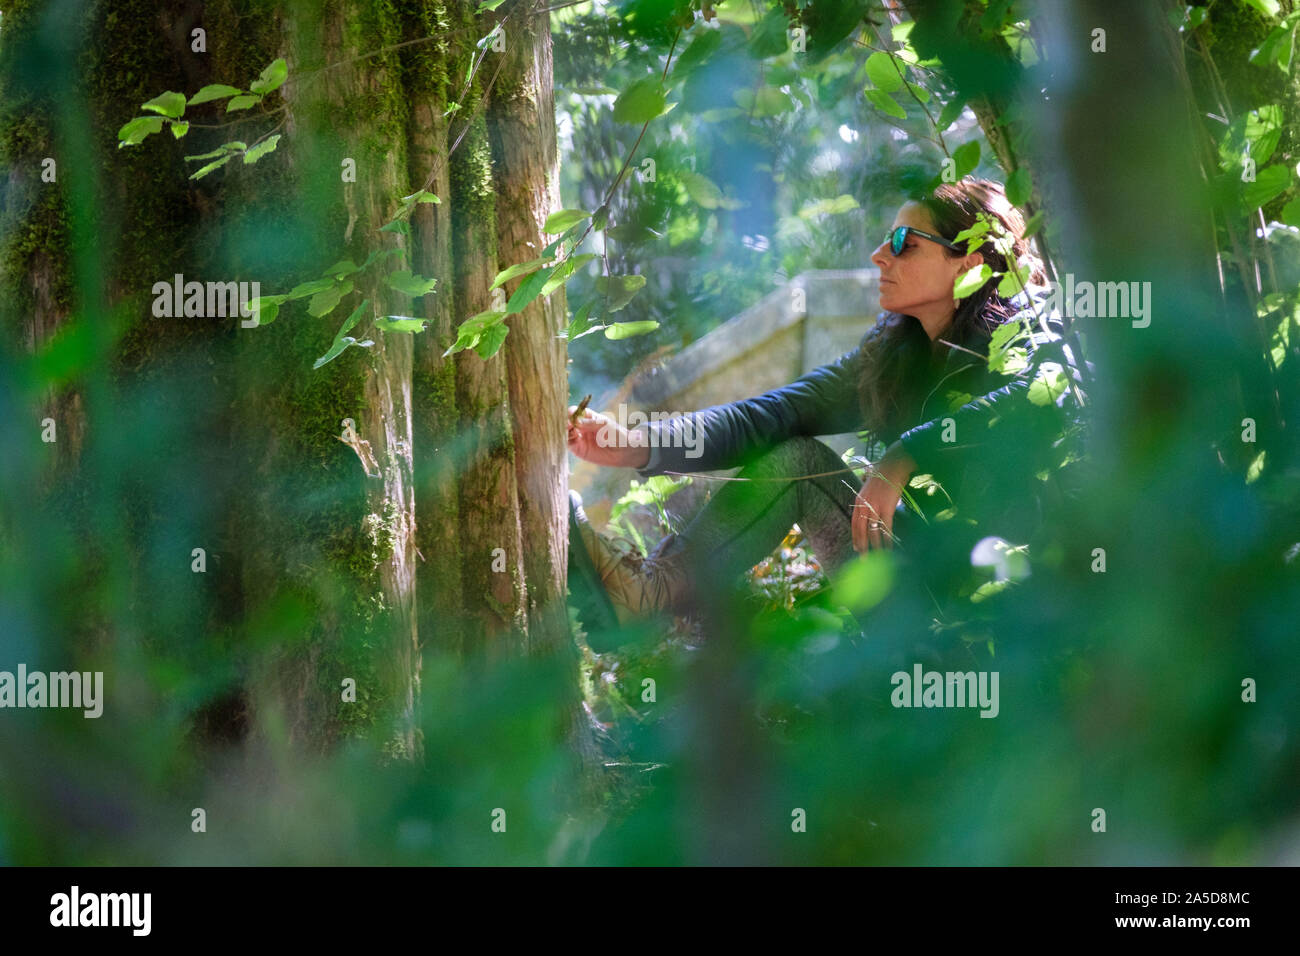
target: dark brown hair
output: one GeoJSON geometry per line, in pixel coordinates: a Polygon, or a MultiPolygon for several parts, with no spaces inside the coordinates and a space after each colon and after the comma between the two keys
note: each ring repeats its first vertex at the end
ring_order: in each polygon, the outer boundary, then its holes
{"type": "MultiPolygon", "coordinates": [[[[868,431],[879,441],[891,441],[908,428],[921,422],[917,419],[939,364],[946,358],[949,346],[932,342],[917,318],[887,311],[862,339],[862,363],[858,386],[860,409],[868,431]]],[[[956,183],[939,185],[932,194],[917,201],[928,213],[937,233],[950,240],[976,223],[980,213],[993,217],[1013,239],[1012,250],[1017,261],[1028,254],[1031,282],[1040,283],[1045,279],[1041,265],[1024,235],[1024,217],[1007,199],[1002,184],[987,180],[966,178],[956,183]]],[[[976,250],[996,274],[979,289],[961,301],[950,325],[939,338],[955,345],[983,354],[993,330],[1017,312],[996,290],[1010,263],[994,245],[991,232],[976,250]]],[[[951,258],[961,258],[965,251],[947,250],[951,258]]]]}

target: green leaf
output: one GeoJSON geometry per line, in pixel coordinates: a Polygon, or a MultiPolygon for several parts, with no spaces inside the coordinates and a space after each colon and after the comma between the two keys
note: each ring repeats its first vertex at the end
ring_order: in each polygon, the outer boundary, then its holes
{"type": "Polygon", "coordinates": [[[805,205],[798,213],[799,218],[808,219],[816,216],[838,214],[861,208],[856,198],[848,194],[841,194],[840,196],[830,199],[823,199],[805,205]]]}
{"type": "Polygon", "coordinates": [[[1044,212],[1040,210],[1033,215],[1026,223],[1023,238],[1030,238],[1038,232],[1044,221],[1044,212]]]}
{"type": "Polygon", "coordinates": [[[973,267],[958,278],[954,284],[953,295],[955,299],[962,299],[977,291],[993,274],[991,267],[986,263],[981,263],[980,265],[973,267]]]}
{"type": "Polygon", "coordinates": [[[375,343],[371,340],[359,341],[353,337],[347,336],[336,339],[327,353],[313,362],[313,369],[318,369],[338,357],[343,351],[352,346],[365,347],[372,347],[375,343]]]}
{"type": "Polygon", "coordinates": [[[364,271],[381,258],[389,256],[394,256],[399,257],[403,255],[402,249],[393,249],[379,248],[371,251],[371,252],[361,266],[359,271],[364,271]]]}
{"type": "Polygon", "coordinates": [[[570,278],[579,266],[596,258],[596,254],[583,254],[576,256],[571,256],[557,266],[542,288],[541,294],[544,298],[550,295],[570,278]]]}
{"type": "Polygon", "coordinates": [[[128,122],[121,127],[118,133],[120,141],[118,147],[137,145],[147,136],[158,132],[162,129],[163,119],[157,115],[150,117],[138,117],[128,122]]]}
{"type": "Polygon", "coordinates": [[[1254,182],[1245,182],[1242,195],[1247,209],[1251,210],[1263,206],[1289,188],[1291,178],[1289,166],[1274,164],[1258,171],[1254,182]]]}
{"type": "Polygon", "coordinates": [[[349,316],[340,327],[330,348],[325,355],[315,361],[312,369],[317,369],[331,361],[351,345],[366,347],[373,345],[371,341],[359,342],[354,338],[345,336],[358,322],[370,304],[370,299],[365,299],[349,316]]]}
{"type": "Polygon", "coordinates": [[[177,118],[183,115],[186,107],[186,99],[183,94],[169,91],[163,93],[142,105],[142,109],[149,110],[170,118],[177,118]]]}
{"type": "Polygon", "coordinates": [[[793,109],[794,105],[789,95],[783,91],[772,86],[765,86],[759,88],[756,95],[753,111],[753,115],[757,118],[776,116],[793,109]]]}
{"type": "Polygon", "coordinates": [[[502,322],[490,326],[484,329],[474,347],[477,353],[485,360],[489,359],[499,351],[509,332],[509,326],[502,322]]]}
{"type": "Polygon", "coordinates": [[[335,280],[331,278],[321,278],[302,283],[292,289],[286,295],[286,299],[294,300],[313,295],[332,288],[335,284],[335,280]]]}
{"type": "Polygon", "coordinates": [[[308,313],[315,317],[322,317],[330,312],[337,306],[343,295],[350,293],[353,289],[353,283],[349,280],[344,280],[339,283],[332,284],[330,288],[321,291],[313,295],[308,307],[308,313]]]}
{"type": "Polygon", "coordinates": [[[427,320],[420,318],[401,316],[385,316],[376,319],[374,323],[381,331],[399,333],[421,333],[425,328],[427,320]]]}
{"type": "Polygon", "coordinates": [[[954,123],[961,114],[965,106],[965,100],[959,97],[954,97],[942,109],[937,120],[938,132],[944,132],[954,123]]]}
{"type": "Polygon", "coordinates": [[[579,308],[570,321],[564,333],[560,337],[567,339],[570,343],[588,333],[595,331],[597,327],[592,325],[587,319],[594,303],[588,302],[579,308]]]}
{"type": "Polygon", "coordinates": [[[955,176],[959,180],[969,175],[977,167],[980,156],[980,144],[978,140],[974,140],[959,147],[953,151],[952,156],[955,166],[955,176]]]}
{"type": "Polygon", "coordinates": [[[646,277],[642,275],[615,275],[596,279],[595,287],[597,294],[603,300],[604,314],[612,313],[620,310],[626,306],[640,289],[646,285],[646,277]]]}
{"type": "Polygon", "coordinates": [[[672,74],[674,78],[685,75],[695,69],[720,47],[722,40],[722,30],[707,29],[697,33],[695,37],[674,63],[672,69],[672,74]]]}
{"type": "Polygon", "coordinates": [[[1300,196],[1291,200],[1284,205],[1280,213],[1280,221],[1289,226],[1300,227],[1300,196]]]}
{"type": "Polygon", "coordinates": [[[726,199],[721,189],[707,177],[688,170],[683,169],[676,173],[677,178],[681,181],[691,199],[705,209],[726,208],[730,201],[726,199]]]}
{"type": "Polygon", "coordinates": [[[437,195],[427,190],[421,189],[414,193],[402,198],[403,204],[429,203],[440,204],[441,201],[437,195]]]}
{"type": "Polygon", "coordinates": [[[224,144],[211,152],[195,155],[185,155],[184,160],[191,161],[209,159],[236,152],[246,149],[246,145],[241,141],[233,141],[224,144]]]}
{"type": "Polygon", "coordinates": [[[907,87],[918,100],[922,103],[928,103],[932,96],[929,90],[922,86],[908,82],[907,87]]]}
{"type": "Polygon", "coordinates": [[[399,233],[409,237],[411,234],[411,229],[409,223],[404,219],[396,219],[379,228],[378,232],[390,232],[399,233]]]}
{"type": "Polygon", "coordinates": [[[1027,396],[1030,402],[1039,406],[1045,406],[1054,403],[1064,392],[1068,385],[1068,380],[1060,366],[1050,363],[1046,363],[1039,370],[1028,390],[1027,396]]]}
{"type": "Polygon", "coordinates": [[[233,157],[234,153],[228,153],[220,158],[202,167],[189,177],[192,181],[203,177],[224,165],[233,157]]]}
{"type": "Polygon", "coordinates": [[[230,100],[227,106],[227,112],[242,110],[247,109],[258,104],[261,100],[261,96],[251,95],[242,95],[234,97],[230,100]]]}
{"type": "Polygon", "coordinates": [[[787,31],[790,22],[781,9],[772,9],[758,22],[754,25],[748,45],[748,54],[755,59],[763,59],[785,53],[789,46],[787,31]]]}
{"type": "Polygon", "coordinates": [[[257,80],[253,81],[250,85],[251,92],[264,96],[279,88],[287,78],[287,64],[284,58],[278,58],[265,68],[257,80]]]}
{"type": "Polygon", "coordinates": [[[413,274],[410,270],[398,270],[391,273],[385,278],[389,287],[413,297],[419,297],[427,294],[433,290],[437,280],[413,274]]]}
{"type": "Polygon", "coordinates": [[[891,592],[895,576],[893,555],[887,551],[874,551],[868,553],[861,559],[845,563],[832,575],[831,580],[836,600],[858,613],[869,609],[880,603],[891,592]]]}
{"type": "Polygon", "coordinates": [[[1254,8],[1267,17],[1271,18],[1277,16],[1280,9],[1278,0],[1244,0],[1247,4],[1254,8]]]}
{"type": "Polygon", "coordinates": [[[334,264],[323,271],[322,275],[334,277],[342,278],[355,273],[361,271],[361,267],[356,266],[354,262],[350,259],[345,259],[334,264]]]}
{"type": "Polygon", "coordinates": [[[591,214],[583,210],[571,209],[563,209],[549,215],[544,223],[543,231],[548,234],[555,234],[562,233],[581,222],[589,218],[591,214]]]}
{"type": "Polygon", "coordinates": [[[481,0],[476,12],[480,14],[486,12],[494,11],[506,1],[504,0],[481,0]]]}
{"type": "Polygon", "coordinates": [[[891,95],[881,90],[875,89],[866,89],[864,93],[869,102],[878,109],[890,116],[900,119],[906,119],[906,113],[891,95]]]}
{"type": "Polygon", "coordinates": [[[477,314],[467,319],[457,328],[457,340],[443,353],[443,357],[473,346],[490,327],[501,322],[507,313],[500,311],[486,311],[477,314]]]}
{"type": "Polygon", "coordinates": [[[191,106],[238,95],[243,91],[235,87],[223,84],[211,84],[201,88],[196,94],[189,99],[188,104],[191,106]]]}
{"type": "Polygon", "coordinates": [[[173,121],[170,125],[174,138],[179,139],[187,134],[190,124],[184,121],[173,121]]]}
{"type": "Polygon", "coordinates": [[[1024,166],[1013,172],[1006,182],[1006,194],[1008,199],[1013,205],[1022,206],[1029,200],[1031,193],[1031,182],[1029,172],[1024,166]]]}
{"type": "Polygon", "coordinates": [[[606,327],[604,333],[606,338],[616,340],[639,336],[653,331],[659,327],[659,322],[651,320],[614,323],[606,327]]]}
{"type": "Polygon", "coordinates": [[[523,275],[529,274],[539,269],[549,261],[547,258],[539,258],[523,263],[513,265],[498,273],[488,291],[497,288],[506,282],[523,275]]]}
{"type": "Polygon", "coordinates": [[[264,141],[254,146],[247,151],[244,156],[244,164],[250,164],[256,163],[262,157],[275,150],[281,135],[276,133],[264,141]]]}
{"type": "Polygon", "coordinates": [[[1024,329],[1019,321],[1008,321],[998,325],[992,334],[988,349],[988,369],[995,373],[1007,374],[1006,363],[1007,352],[1013,344],[1025,336],[1024,329]]]}
{"type": "Polygon", "coordinates": [[[893,56],[886,52],[874,52],[866,59],[865,70],[868,78],[877,89],[887,93],[891,93],[902,89],[904,80],[893,56]]]}
{"type": "Polygon", "coordinates": [[[257,311],[257,327],[261,327],[269,324],[274,321],[278,315],[279,307],[279,303],[273,302],[269,302],[257,311]]]}
{"type": "Polygon", "coordinates": [[[285,295],[258,296],[248,303],[249,310],[258,313],[258,327],[267,325],[274,321],[278,314],[280,305],[289,298],[285,295]]]}
{"type": "Polygon", "coordinates": [[[1028,266],[1017,266],[1003,276],[997,287],[997,294],[1003,298],[1010,298],[1022,292],[1028,280],[1029,270],[1028,266]]]}
{"type": "Polygon", "coordinates": [[[733,98],[743,112],[756,118],[762,118],[778,115],[793,108],[793,102],[787,94],[771,86],[761,86],[757,92],[747,89],[738,89],[732,92],[733,98]]]}
{"type": "Polygon", "coordinates": [[[506,314],[515,314],[521,311],[537,297],[554,270],[554,267],[540,269],[530,274],[517,288],[508,301],[506,309],[506,314]]]}
{"type": "Polygon", "coordinates": [[[634,124],[647,122],[662,114],[666,106],[666,96],[660,79],[656,76],[648,76],[635,81],[622,92],[614,103],[613,118],[616,122],[634,124]]]}

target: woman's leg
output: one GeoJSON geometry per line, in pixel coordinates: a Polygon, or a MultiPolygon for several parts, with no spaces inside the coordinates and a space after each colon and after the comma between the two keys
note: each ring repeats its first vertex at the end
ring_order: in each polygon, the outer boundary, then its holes
{"type": "Polygon", "coordinates": [[[828,446],[814,438],[789,439],[748,463],[735,477],[748,480],[723,481],[708,502],[679,535],[663,543],[656,553],[682,561],[689,572],[696,600],[706,599],[715,588],[737,586],[743,574],[773,551],[796,522],[808,537],[813,552],[829,576],[854,556],[851,529],[852,506],[862,483],[828,446]]]}

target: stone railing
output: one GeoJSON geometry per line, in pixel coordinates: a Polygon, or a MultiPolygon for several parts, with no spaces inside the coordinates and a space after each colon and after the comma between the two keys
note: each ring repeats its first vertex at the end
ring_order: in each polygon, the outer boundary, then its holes
{"type": "MultiPolygon", "coordinates": [[[[823,270],[805,272],[669,358],[635,376],[591,403],[593,408],[614,416],[620,401],[631,411],[684,412],[755,396],[791,382],[807,372],[852,350],[878,315],[878,275],[875,269],[823,270]]],[[[607,518],[610,504],[626,490],[635,470],[600,468],[571,457],[570,485],[583,494],[589,514],[598,526],[607,518]]],[[[839,454],[860,444],[853,433],[820,437],[839,454]]],[[[677,494],[688,509],[695,495],[677,494]]]]}

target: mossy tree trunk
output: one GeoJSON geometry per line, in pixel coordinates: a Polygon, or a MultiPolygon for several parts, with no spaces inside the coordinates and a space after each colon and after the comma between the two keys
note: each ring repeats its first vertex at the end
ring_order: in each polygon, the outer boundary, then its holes
{"type": "MultiPolygon", "coordinates": [[[[215,1],[204,5],[103,0],[78,13],[69,44],[80,43],[76,92],[92,104],[88,148],[101,203],[89,211],[113,280],[97,291],[126,317],[122,336],[104,344],[110,376],[99,405],[80,415],[81,391],[65,388],[46,396],[63,433],[101,444],[125,394],[156,385],[150,396],[182,419],[171,452],[194,460],[191,470],[130,488],[150,527],[207,547],[215,561],[207,592],[156,623],[142,609],[135,624],[187,632],[178,653],[191,662],[219,635],[239,642],[237,669],[198,716],[199,728],[318,749],[374,718],[395,720],[394,753],[418,752],[417,707],[421,650],[489,660],[538,652],[574,659],[565,606],[566,466],[561,420],[567,394],[561,293],[518,314],[502,351],[486,361],[472,350],[443,357],[461,320],[492,307],[491,284],[500,267],[534,257],[545,242],[540,225],[559,203],[547,15],[476,14],[477,0],[215,1]],[[375,341],[313,370],[354,301],[320,319],[287,302],[273,324],[246,330],[235,321],[156,320],[149,312],[151,285],[180,271],[188,279],[261,281],[263,294],[281,292],[347,257],[358,263],[379,246],[403,251],[393,263],[438,280],[437,291],[414,302],[376,278],[359,280],[356,298],[372,302],[355,335],[375,341]],[[290,61],[282,114],[241,115],[239,131],[193,129],[183,142],[161,135],[118,151],[116,129],[157,93],[222,82],[243,86],[279,54],[290,61]],[[252,139],[283,121],[279,149],[254,167],[235,162],[197,182],[183,158],[233,138],[252,139]],[[407,195],[426,185],[442,202],[416,206],[410,235],[378,231],[407,195]],[[467,92],[461,86],[494,17],[506,19],[505,53],[489,49],[467,92]],[[381,477],[367,477],[359,457],[337,438],[347,417],[373,452],[381,477]],[[429,328],[414,336],[370,329],[371,316],[425,316],[429,328]],[[187,480],[203,488],[201,515],[167,495],[187,480]],[[187,40],[195,26],[206,30],[207,50],[196,54],[187,40]],[[340,701],[341,680],[356,679],[358,704],[340,701]],[[355,161],[355,182],[344,175],[344,160],[355,161]]],[[[40,156],[60,152],[52,122],[10,111],[5,121],[5,286],[18,297],[7,309],[34,351],[79,309],[70,252],[81,242],[66,225],[67,180],[35,190],[40,156]]],[[[41,23],[57,3],[6,6],[3,44],[13,66],[54,33],[41,23]]],[[[133,607],[192,581],[138,559],[126,573],[133,607]]],[[[27,108],[42,96],[32,71],[9,70],[5,93],[27,108]]],[[[577,667],[570,667],[559,699],[567,734],[578,727],[577,667]]],[[[222,123],[220,110],[195,107],[198,122],[222,123]]],[[[111,638],[111,609],[89,608],[111,638]]],[[[68,441],[57,450],[74,458],[81,441],[68,441]]],[[[82,531],[116,533],[87,519],[82,531]]],[[[111,548],[140,547],[129,535],[111,548]]]]}

